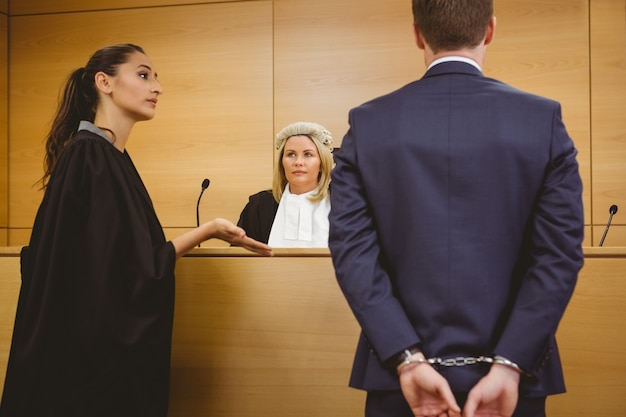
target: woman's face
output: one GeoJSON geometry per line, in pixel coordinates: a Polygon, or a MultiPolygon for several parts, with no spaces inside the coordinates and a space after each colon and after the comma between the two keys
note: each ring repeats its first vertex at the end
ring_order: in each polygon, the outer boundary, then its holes
{"type": "Polygon", "coordinates": [[[286,140],[282,160],[282,162],[286,177],[289,184],[290,192],[294,194],[302,194],[313,190],[317,187],[319,174],[321,169],[321,160],[316,146],[312,139],[306,136],[292,136],[286,140]]]}
{"type": "Polygon", "coordinates": [[[148,120],[154,118],[158,97],[163,91],[157,78],[157,74],[149,58],[145,55],[139,52],[135,52],[128,56],[128,61],[118,66],[118,71],[116,75],[110,78],[111,97],[117,107],[121,112],[135,121],[148,120]]]}

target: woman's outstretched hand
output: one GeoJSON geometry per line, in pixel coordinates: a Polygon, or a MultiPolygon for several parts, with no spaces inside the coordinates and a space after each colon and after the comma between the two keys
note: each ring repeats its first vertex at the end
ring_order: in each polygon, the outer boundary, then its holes
{"type": "Polygon", "coordinates": [[[226,241],[232,245],[241,247],[250,251],[266,256],[272,256],[273,254],[272,249],[266,244],[253,239],[247,236],[244,230],[226,219],[221,218],[217,218],[210,222],[213,230],[211,237],[226,241]]]}
{"type": "Polygon", "coordinates": [[[176,253],[176,257],[180,258],[202,242],[214,238],[219,239],[264,256],[273,256],[272,249],[266,244],[255,240],[247,236],[244,230],[234,224],[230,221],[222,218],[217,218],[199,226],[172,240],[176,253]]]}

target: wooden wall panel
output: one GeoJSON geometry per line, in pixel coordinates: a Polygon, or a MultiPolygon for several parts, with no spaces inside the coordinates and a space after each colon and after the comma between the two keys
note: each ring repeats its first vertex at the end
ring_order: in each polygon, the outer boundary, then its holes
{"type": "Polygon", "coordinates": [[[8,185],[9,181],[8,174],[8,128],[7,130],[8,116],[7,110],[8,102],[8,63],[7,59],[8,53],[8,17],[4,12],[6,9],[6,4],[1,4],[0,19],[0,246],[8,244],[7,238],[8,218],[8,185]]]}
{"type": "MultiPolygon", "coordinates": [[[[226,256],[186,257],[179,261],[176,270],[177,280],[174,331],[172,348],[170,417],[258,417],[328,417],[333,416],[356,417],[362,415],[364,393],[350,388],[347,385],[359,329],[336,283],[329,255],[280,256],[273,258],[262,258],[248,255],[238,248],[224,249],[226,256]]],[[[0,249],[0,394],[3,386],[20,283],[18,258],[16,248],[11,256],[4,256],[0,249]]]]}
{"type": "Polygon", "coordinates": [[[495,2],[497,22],[495,40],[488,50],[485,65],[485,74],[527,91],[554,99],[561,103],[564,122],[579,151],[578,159],[584,187],[585,224],[591,224],[590,126],[589,59],[588,41],[589,37],[588,18],[588,0],[499,0],[495,2]]]}
{"type": "MultiPolygon", "coordinates": [[[[616,204],[620,207],[613,220],[617,224],[626,225],[626,119],[624,115],[626,108],[626,0],[591,0],[591,46],[592,56],[591,65],[592,87],[592,159],[593,225],[599,225],[598,230],[602,233],[608,218],[608,210],[611,205],[616,204]]],[[[601,239],[594,232],[594,241],[601,239]]]]}
{"type": "Polygon", "coordinates": [[[0,392],[1,394],[4,383],[14,324],[18,296],[21,283],[21,278],[19,272],[19,262],[18,251],[14,251],[13,255],[9,257],[5,256],[0,250],[0,392]]]}
{"type": "Polygon", "coordinates": [[[142,8],[177,5],[187,5],[191,3],[220,3],[240,1],[241,0],[202,0],[197,2],[193,2],[188,0],[107,0],[106,2],[85,0],[1,0],[9,4],[9,9],[12,16],[18,15],[35,14],[60,13],[71,12],[96,11],[120,9],[142,8]]]}
{"type": "MultiPolygon", "coordinates": [[[[423,54],[414,43],[410,2],[403,0],[389,0],[384,3],[374,0],[359,1],[358,6],[351,0],[324,0],[304,3],[291,0],[275,0],[275,127],[280,127],[296,119],[311,119],[325,125],[333,134],[338,145],[347,129],[347,116],[349,109],[365,101],[398,88],[424,74],[423,54]]],[[[531,92],[553,98],[562,103],[565,123],[580,152],[581,171],[585,185],[586,220],[590,224],[590,164],[589,56],[588,45],[588,0],[554,0],[547,2],[540,0],[497,0],[496,5],[497,26],[495,42],[489,48],[484,68],[485,74],[531,92]]]]}
{"type": "MultiPolygon", "coordinates": [[[[622,308],[626,285],[623,274],[626,269],[626,257],[606,258],[586,256],[585,265],[581,273],[576,290],[560,326],[557,336],[563,363],[567,390],[566,394],[552,397],[548,400],[547,415],[551,417],[622,416],[626,401],[624,394],[626,390],[626,362],[622,361],[626,353],[626,334],[623,330],[626,319],[626,309],[622,308]]],[[[600,256],[604,252],[596,251],[600,256]]]]}
{"type": "Polygon", "coordinates": [[[329,256],[320,257],[230,258],[184,258],[177,265],[177,301],[175,315],[172,367],[171,416],[252,417],[256,416],[289,417],[320,417],[335,416],[356,417],[362,415],[364,393],[347,387],[355,347],[359,331],[358,326],[339,290],[329,256]]]}
{"type": "MultiPolygon", "coordinates": [[[[145,46],[162,76],[166,91],[154,121],[138,125],[128,147],[151,191],[164,226],[175,234],[195,224],[195,203],[202,178],[208,177],[213,181],[203,200],[203,220],[220,215],[235,221],[249,194],[268,187],[271,179],[271,141],[276,131],[294,120],[314,120],[329,127],[338,146],[347,128],[347,113],[352,107],[422,76],[424,69],[422,55],[413,42],[410,7],[405,0],[361,0],[356,8],[354,0],[320,0],[316,2],[273,0],[182,5],[178,0],[113,0],[106,6],[138,8],[129,10],[102,10],[100,2],[34,0],[27,2],[14,0],[9,4],[11,12],[11,121],[10,190],[8,208],[9,244],[23,244],[10,238],[30,227],[41,196],[32,186],[40,175],[43,148],[41,142],[55,106],[56,91],[69,70],[85,62],[88,54],[101,44],[133,39],[145,46]],[[29,15],[49,12],[51,6],[55,13],[71,10],[89,10],[93,12],[29,15]],[[136,30],[140,21],[152,21],[147,30],[136,30]],[[42,75],[36,70],[45,62],[46,72],[42,75]]],[[[607,207],[622,200],[625,129],[620,113],[626,93],[623,54],[625,38],[625,0],[499,0],[495,3],[498,22],[495,41],[489,48],[484,73],[531,92],[554,98],[562,103],[565,122],[578,147],[583,181],[586,225],[603,227],[607,207]],[[592,166],[590,102],[593,106],[594,149],[592,166]]],[[[614,221],[623,224],[618,213],[614,221]]]]}
{"type": "Polygon", "coordinates": [[[403,0],[387,0],[383,3],[377,0],[323,0],[304,2],[289,0],[274,0],[275,18],[275,93],[275,126],[277,130],[294,120],[310,120],[323,124],[333,133],[335,145],[339,146],[348,126],[348,112],[351,108],[379,95],[389,92],[419,77],[424,71],[423,60],[414,43],[410,2],[403,0]]]}
{"type": "MultiPolygon", "coordinates": [[[[40,175],[44,148],[42,142],[55,108],[58,89],[72,69],[83,65],[94,50],[104,45],[121,42],[132,42],[143,46],[155,65],[165,92],[160,100],[155,120],[137,124],[128,145],[129,152],[143,177],[164,227],[183,228],[195,226],[195,208],[203,178],[208,177],[212,184],[204,194],[201,206],[201,222],[220,215],[236,222],[249,194],[270,186],[273,159],[272,89],[272,1],[249,2],[196,5],[135,10],[12,17],[10,55],[10,163],[10,225],[15,228],[31,227],[42,194],[33,185],[40,175]]],[[[25,241],[11,241],[10,245],[21,245],[25,241]]]]}
{"type": "MultiPolygon", "coordinates": [[[[329,256],[319,251],[284,252],[273,258],[250,256],[239,248],[197,249],[179,261],[176,269],[177,289],[172,357],[170,417],[293,417],[363,416],[364,393],[346,387],[359,329],[337,285],[329,256]]],[[[625,405],[626,376],[626,334],[622,330],[626,312],[622,306],[626,283],[623,276],[626,265],[626,248],[585,248],[585,265],[580,275],[578,285],[559,328],[557,336],[561,351],[568,393],[549,398],[547,406],[549,417],[621,416],[625,405]]],[[[18,247],[11,252],[0,248],[0,391],[3,384],[20,282],[18,247]]]]}
{"type": "MultiPolygon", "coordinates": [[[[626,247],[626,226],[617,224],[613,224],[613,221],[606,235],[603,245],[605,247],[626,247]]],[[[603,226],[597,225],[593,225],[593,240],[589,239],[588,243],[590,246],[592,242],[594,246],[599,246],[600,241],[606,229],[606,222],[603,226]]],[[[607,214],[607,222],[608,220],[608,212],[607,214]]]]}
{"type": "Polygon", "coordinates": [[[12,245],[14,246],[20,246],[28,244],[31,234],[31,228],[16,229],[11,227],[7,231],[7,245],[9,245],[8,241],[9,242],[17,242],[12,245]]]}
{"type": "Polygon", "coordinates": [[[584,232],[583,247],[592,246],[592,242],[591,237],[592,233],[591,232],[591,227],[590,225],[586,225],[584,229],[584,232]]]}

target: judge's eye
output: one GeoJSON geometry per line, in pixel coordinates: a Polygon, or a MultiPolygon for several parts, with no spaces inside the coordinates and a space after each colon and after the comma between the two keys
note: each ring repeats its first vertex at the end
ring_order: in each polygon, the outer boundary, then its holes
{"type": "Polygon", "coordinates": [[[147,79],[149,78],[149,74],[147,72],[143,72],[139,73],[139,75],[141,78],[147,79]]]}

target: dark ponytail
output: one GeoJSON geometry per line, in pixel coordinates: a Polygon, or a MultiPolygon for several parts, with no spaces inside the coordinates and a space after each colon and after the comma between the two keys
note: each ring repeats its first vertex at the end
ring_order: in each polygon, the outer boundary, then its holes
{"type": "Polygon", "coordinates": [[[99,100],[98,90],[95,85],[95,74],[101,71],[111,76],[116,75],[118,66],[126,62],[129,55],[135,52],[145,53],[141,47],[131,44],[121,44],[105,47],[95,52],[89,60],[86,66],[78,69],[71,73],[61,93],[57,110],[49,133],[46,139],[46,154],[44,160],[44,175],[39,181],[44,189],[61,153],[72,140],[78,129],[81,120],[94,121],[95,113],[99,100]]]}

